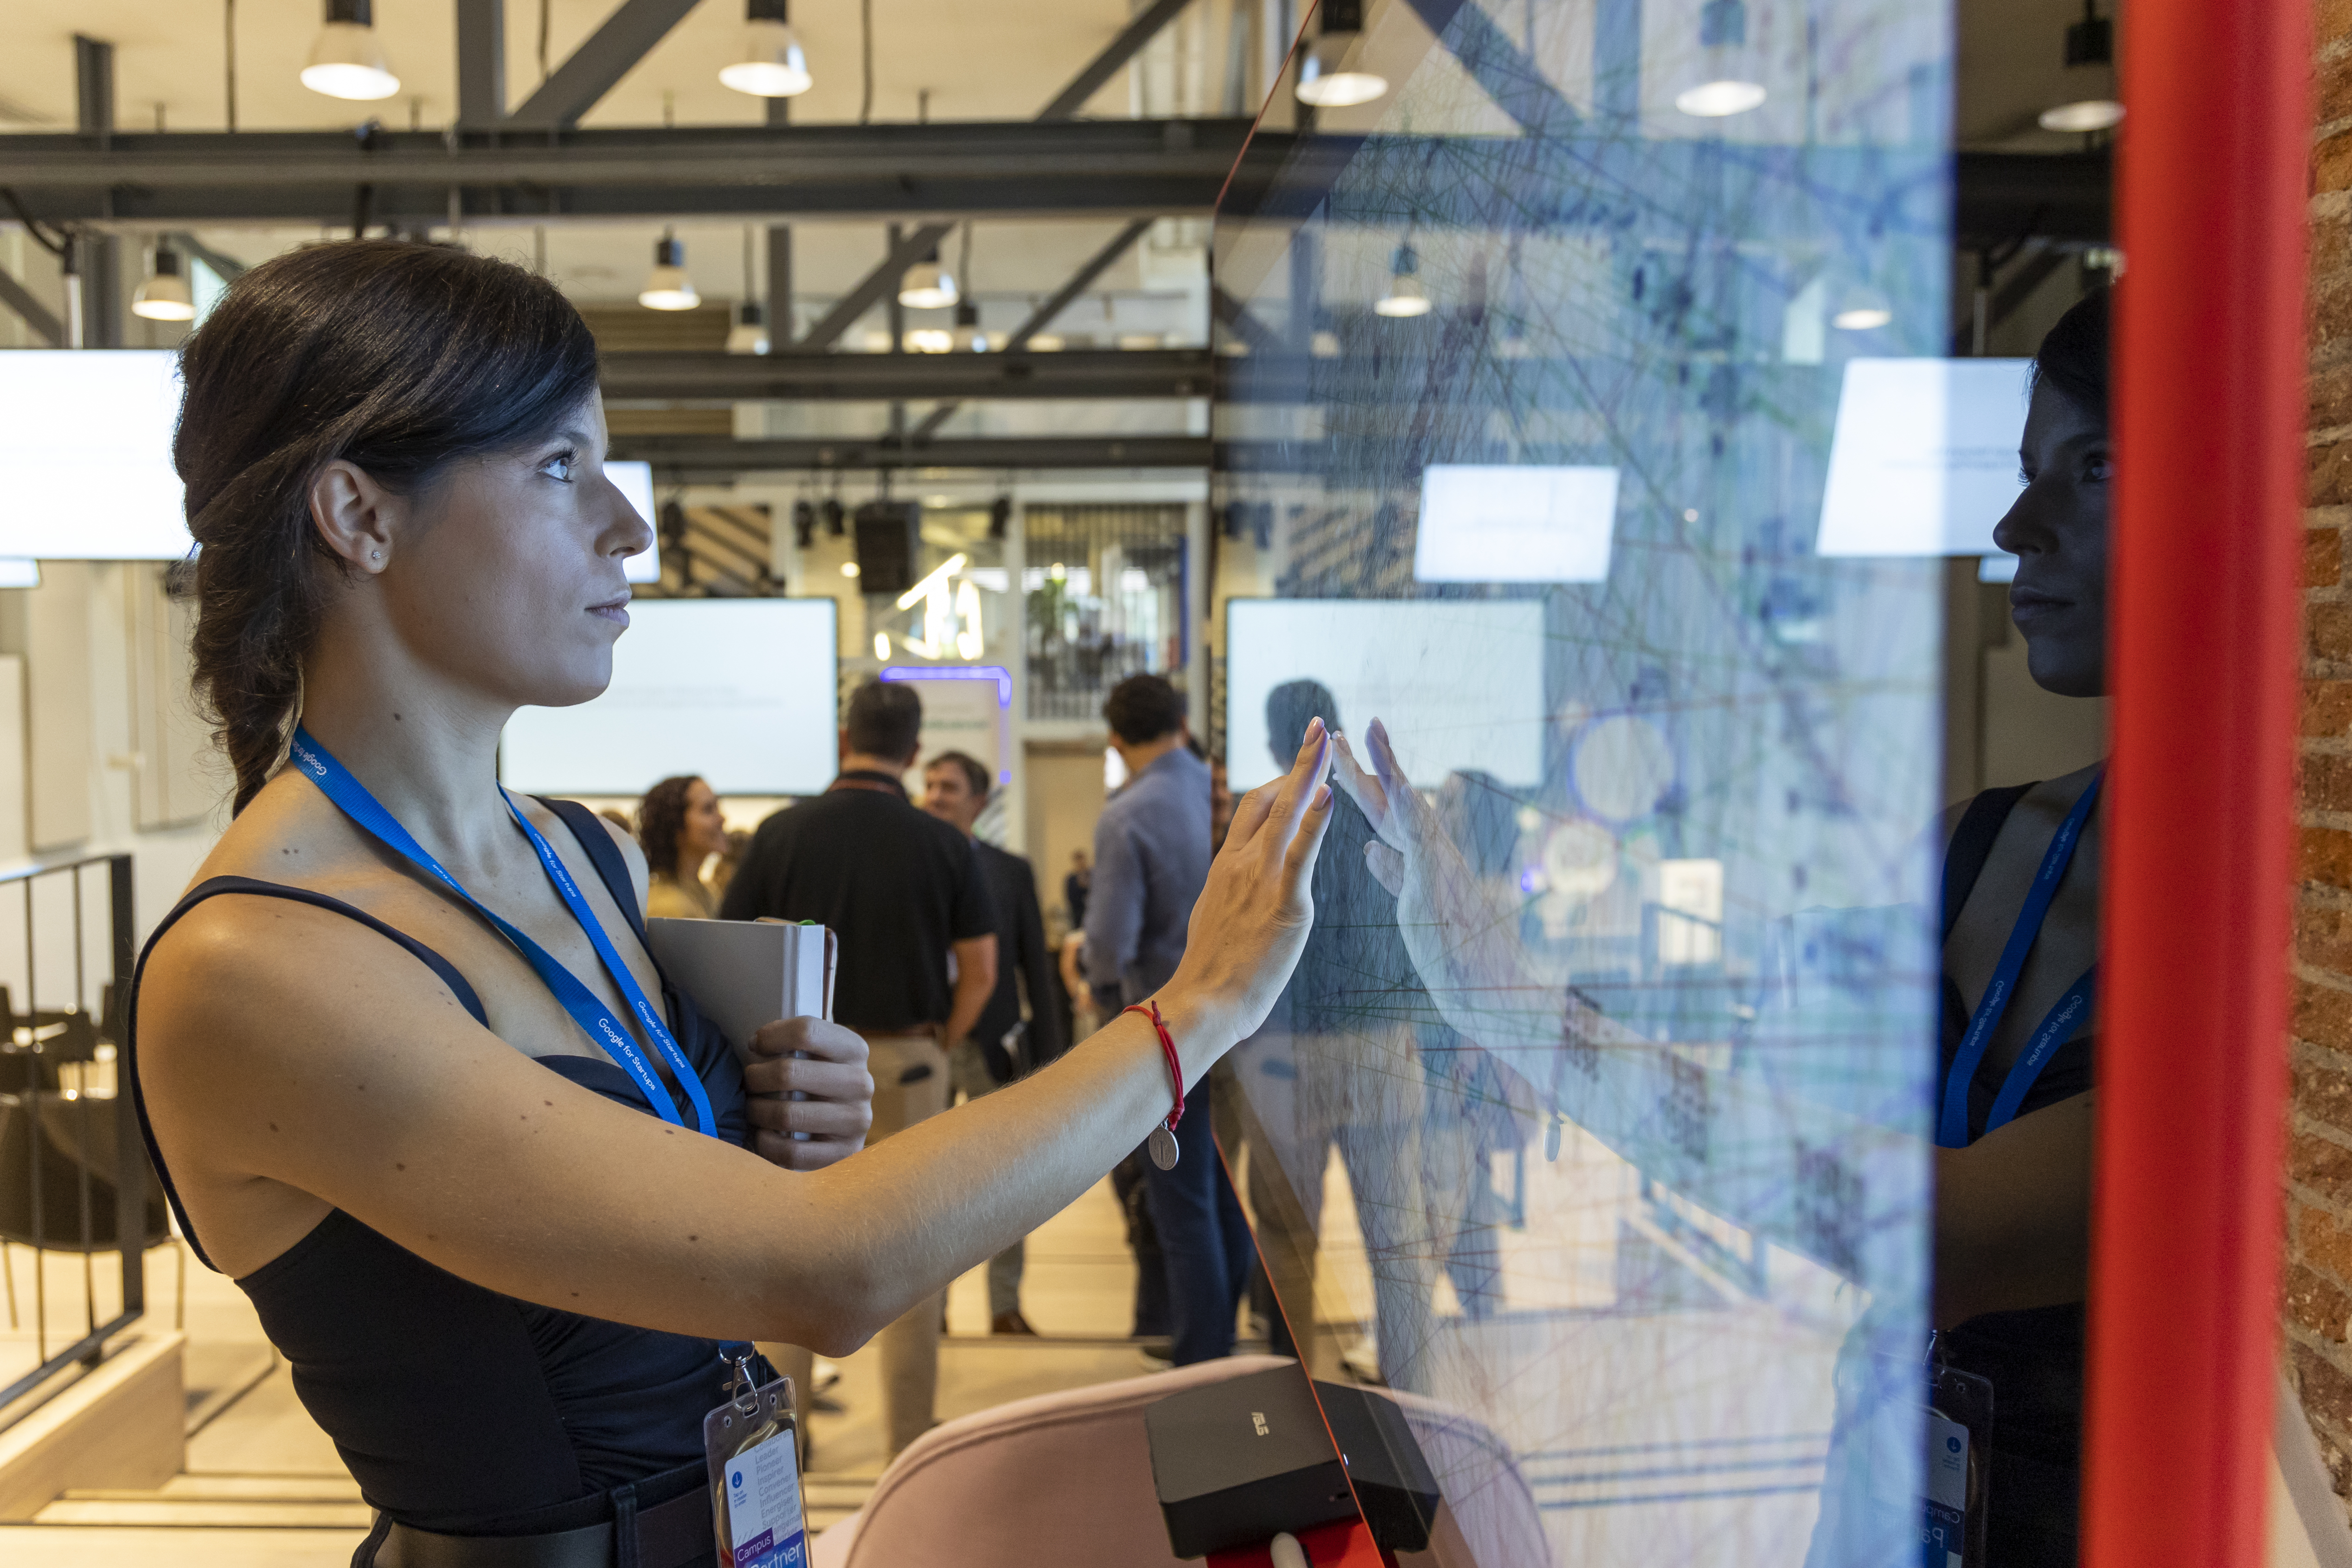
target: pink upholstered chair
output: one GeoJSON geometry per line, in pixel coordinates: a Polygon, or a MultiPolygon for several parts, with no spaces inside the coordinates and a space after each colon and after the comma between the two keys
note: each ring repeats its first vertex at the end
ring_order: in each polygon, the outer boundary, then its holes
{"type": "MultiPolygon", "coordinates": [[[[1143,1416],[1146,1406],[1183,1390],[1290,1364],[1278,1357],[1235,1357],[1012,1403],[947,1423],[920,1437],[886,1470],[861,1512],[827,1529],[814,1544],[813,1568],[1177,1568],[1156,1498],[1143,1416]]],[[[1481,1425],[1425,1400],[1396,1396],[1449,1498],[1459,1497],[1460,1520],[1442,1515],[1432,1554],[1442,1568],[1540,1568],[1551,1560],[1531,1498],[1502,1445],[1481,1425]]]]}

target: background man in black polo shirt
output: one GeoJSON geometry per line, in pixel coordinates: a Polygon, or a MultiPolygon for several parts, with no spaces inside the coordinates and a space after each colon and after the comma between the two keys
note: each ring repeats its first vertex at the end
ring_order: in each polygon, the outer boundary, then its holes
{"type": "MultiPolygon", "coordinates": [[[[771,816],[759,827],[721,905],[721,919],[748,920],[767,916],[821,922],[839,936],[835,1018],[867,1039],[875,1089],[870,1145],[947,1108],[950,1085],[947,1045],[969,1036],[997,985],[995,906],[971,838],[913,807],[899,779],[917,757],[921,719],[920,697],[908,685],[869,680],[851,695],[841,736],[841,772],[825,794],[771,816]]],[[[942,1299],[934,1294],[879,1334],[889,1451],[894,1456],[932,1424],[942,1299]]],[[[793,1354],[781,1370],[804,1380],[806,1363],[793,1354]]]]}
{"type": "MultiPolygon", "coordinates": [[[[951,1091],[968,1100],[978,1098],[1059,1056],[1064,1049],[1055,998],[1055,956],[1047,948],[1034,871],[1028,860],[974,838],[974,848],[989,880],[998,915],[998,977],[995,990],[969,1038],[955,1040],[950,1046],[951,1091]],[[1031,1017],[1024,1023],[1021,991],[1026,988],[1031,1017]]],[[[925,811],[969,835],[987,803],[992,781],[986,767],[970,755],[951,750],[935,757],[925,768],[922,805],[925,811]]],[[[992,1334],[1035,1334],[1018,1308],[1024,1248],[1018,1241],[991,1260],[988,1274],[992,1334]]]]}

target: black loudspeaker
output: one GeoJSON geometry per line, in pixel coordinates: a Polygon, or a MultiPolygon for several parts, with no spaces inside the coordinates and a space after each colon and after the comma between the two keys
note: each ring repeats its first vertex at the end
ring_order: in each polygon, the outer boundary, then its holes
{"type": "Polygon", "coordinates": [[[855,515],[855,549],[861,591],[867,595],[899,595],[912,587],[918,579],[916,571],[919,507],[911,503],[874,501],[859,506],[855,515]]]}

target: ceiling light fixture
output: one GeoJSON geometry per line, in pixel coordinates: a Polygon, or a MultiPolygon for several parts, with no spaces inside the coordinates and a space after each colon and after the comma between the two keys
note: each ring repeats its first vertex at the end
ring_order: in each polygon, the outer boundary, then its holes
{"type": "Polygon", "coordinates": [[[1433,308],[1425,290],[1417,278],[1418,257],[1410,242],[1400,246],[1394,255],[1389,291],[1372,306],[1374,312],[1381,317],[1392,319],[1411,319],[1427,314],[1433,308]]]}
{"type": "Polygon", "coordinates": [[[1883,293],[1866,286],[1858,286],[1849,289],[1841,297],[1837,308],[1831,318],[1831,326],[1843,330],[1856,331],[1873,330],[1888,325],[1894,318],[1891,304],[1883,293]]]}
{"type": "Polygon", "coordinates": [[[2065,28],[2063,60],[2068,71],[2095,67],[2106,71],[2110,91],[2058,104],[2038,114],[2037,120],[2042,129],[2058,132],[2089,134],[2114,129],[2125,117],[2124,106],[2113,97],[2113,21],[2097,14],[2095,0],[2084,0],[2083,18],[2065,28]]]}
{"type": "Polygon", "coordinates": [[[1302,57],[1294,92],[1299,100],[1316,108],[1344,108],[1370,102],[1387,93],[1390,84],[1386,78],[1346,59],[1360,40],[1362,23],[1362,0],[1322,0],[1319,36],[1302,57]]]}
{"type": "Polygon", "coordinates": [[[1723,119],[1747,112],[1761,105],[1769,96],[1765,86],[1750,78],[1749,62],[1746,59],[1747,21],[1744,0],[1708,0],[1700,9],[1700,40],[1703,59],[1701,81],[1677,93],[1674,100],[1676,110],[1694,118],[1723,119]]]}
{"type": "Polygon", "coordinates": [[[758,300],[746,299],[740,302],[736,309],[736,319],[725,341],[725,350],[730,355],[761,355],[770,352],[771,340],[764,319],[764,309],[758,300]]]}
{"type": "Polygon", "coordinates": [[[159,246],[154,257],[153,270],[134,293],[131,311],[142,319],[168,321],[191,321],[195,314],[192,293],[180,255],[168,246],[159,246]]]}
{"type": "Polygon", "coordinates": [[[814,84],[801,44],[787,19],[786,0],[748,0],[746,42],[737,59],[719,71],[720,82],[731,89],[760,98],[790,98],[808,91],[814,84]]]}
{"type": "Polygon", "coordinates": [[[299,74],[303,86],[323,95],[351,100],[375,100],[391,97],[400,90],[400,79],[393,71],[372,25],[372,0],[326,0],[324,25],[313,48],[309,64],[299,74]]]}
{"type": "Polygon", "coordinates": [[[689,310],[699,305],[699,297],[685,269],[683,245],[668,230],[656,245],[654,264],[637,302],[646,308],[669,311],[689,310]]]}
{"type": "Polygon", "coordinates": [[[979,319],[976,303],[965,298],[955,306],[955,324],[952,336],[954,348],[959,351],[987,352],[991,345],[988,336],[979,330],[979,319]]]}
{"type": "Polygon", "coordinates": [[[924,309],[943,308],[955,304],[959,298],[956,280],[940,264],[938,247],[933,246],[923,260],[908,268],[902,278],[898,298],[899,304],[909,308],[924,309]]]}

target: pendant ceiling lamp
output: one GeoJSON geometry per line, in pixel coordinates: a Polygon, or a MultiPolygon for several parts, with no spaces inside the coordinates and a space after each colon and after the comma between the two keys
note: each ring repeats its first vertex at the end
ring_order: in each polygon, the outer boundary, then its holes
{"type": "Polygon", "coordinates": [[[667,231],[655,248],[655,263],[638,297],[639,305],[648,308],[671,311],[692,309],[699,304],[699,297],[685,269],[683,245],[667,231]]]}
{"type": "Polygon", "coordinates": [[[394,73],[372,25],[372,0],[326,0],[324,25],[299,79],[306,88],[330,97],[352,100],[376,100],[391,97],[400,90],[400,78],[394,73]]]}
{"type": "Polygon", "coordinates": [[[735,61],[719,72],[720,82],[733,90],[762,98],[791,98],[808,91],[814,83],[801,45],[787,18],[786,0],[748,0],[746,40],[735,61]]]}
{"type": "Polygon", "coordinates": [[[770,351],[771,342],[762,306],[756,300],[745,299],[737,306],[736,318],[725,342],[725,350],[729,354],[746,355],[766,354],[770,351]]]}
{"type": "Polygon", "coordinates": [[[159,246],[155,256],[153,269],[134,294],[131,310],[142,319],[168,321],[191,321],[195,314],[192,293],[180,254],[167,246],[159,246]]]}
{"type": "Polygon", "coordinates": [[[944,308],[955,304],[960,296],[954,277],[941,267],[938,247],[934,246],[923,260],[908,268],[902,278],[898,298],[899,304],[909,308],[926,309],[944,308]]]}
{"type": "Polygon", "coordinates": [[[1409,242],[1399,246],[1393,257],[1391,277],[1387,293],[1373,304],[1374,313],[1388,319],[1411,319],[1428,314],[1433,307],[1425,290],[1419,281],[1417,254],[1409,242]]]}
{"type": "Polygon", "coordinates": [[[1831,319],[1832,328],[1849,331],[1873,330],[1888,325],[1894,317],[1891,303],[1882,292],[1867,286],[1854,286],[1840,296],[1831,319]]]}
{"type": "Polygon", "coordinates": [[[1697,81],[1677,93],[1674,100],[1676,110],[1695,118],[1723,119],[1747,112],[1759,107],[1769,96],[1766,88],[1755,78],[1754,63],[1747,48],[1747,16],[1744,0],[1708,0],[1700,9],[1701,63],[1697,81]]]}
{"type": "Polygon", "coordinates": [[[1362,0],[1322,0],[1318,37],[1301,58],[1295,93],[1298,100],[1317,108],[1349,107],[1373,101],[1389,91],[1388,79],[1349,60],[1361,37],[1362,0]]]}
{"type": "Polygon", "coordinates": [[[2125,107],[2113,97],[2113,21],[2096,15],[2095,0],[2084,0],[2083,20],[2068,26],[2064,37],[2063,64],[2071,71],[2090,68],[2099,68],[2106,90],[2053,106],[2041,112],[2036,120],[2043,130],[2074,133],[2092,133],[2112,129],[2124,119],[2125,107]]]}

